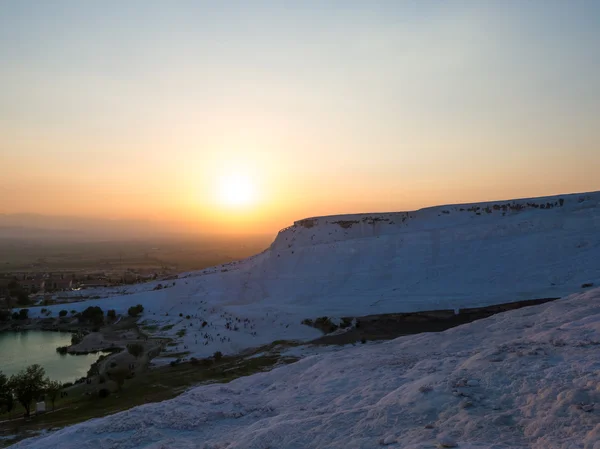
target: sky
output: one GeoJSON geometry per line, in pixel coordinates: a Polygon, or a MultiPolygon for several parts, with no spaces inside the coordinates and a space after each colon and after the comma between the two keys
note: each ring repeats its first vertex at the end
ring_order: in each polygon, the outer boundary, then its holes
{"type": "Polygon", "coordinates": [[[600,1],[357,1],[104,1],[100,2],[0,0],[0,213],[28,213],[168,221],[188,230],[231,232],[273,232],[303,217],[339,213],[410,210],[430,205],[600,190],[600,1]]]}

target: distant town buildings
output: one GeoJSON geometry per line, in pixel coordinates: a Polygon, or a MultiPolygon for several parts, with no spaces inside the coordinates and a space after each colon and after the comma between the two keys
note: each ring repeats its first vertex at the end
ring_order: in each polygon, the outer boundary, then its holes
{"type": "Polygon", "coordinates": [[[75,289],[86,289],[106,287],[144,282],[157,278],[159,274],[153,273],[140,274],[132,270],[128,270],[123,272],[114,272],[108,273],[104,272],[82,273],[8,273],[0,274],[0,299],[11,296],[16,297],[18,292],[29,295],[36,294],[44,294],[68,291],[75,289]]]}

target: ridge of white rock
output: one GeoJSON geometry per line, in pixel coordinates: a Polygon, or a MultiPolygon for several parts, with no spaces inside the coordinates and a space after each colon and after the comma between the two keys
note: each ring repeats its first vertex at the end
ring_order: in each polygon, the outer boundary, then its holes
{"type": "Polygon", "coordinates": [[[299,448],[342,449],[385,447],[403,449],[432,448],[444,444],[465,449],[573,449],[600,449],[600,288],[553,302],[503,313],[440,333],[427,333],[398,338],[392,341],[343,348],[336,352],[308,357],[290,365],[222,384],[200,386],[172,400],[142,406],[111,416],[82,423],[15,445],[18,449],[189,448],[220,449],[295,449],[299,448]]]}
{"type": "MultiPolygon", "coordinates": [[[[189,356],[206,357],[217,351],[233,353],[280,339],[308,340],[319,336],[321,332],[300,323],[304,318],[361,316],[377,314],[478,307],[523,300],[564,296],[582,290],[584,284],[600,285],[600,191],[538,198],[433,207],[411,212],[345,215],[304,219],[280,232],[269,249],[248,259],[193,273],[187,273],[172,281],[160,281],[128,287],[122,291],[103,289],[84,293],[103,297],[97,300],[46,307],[54,317],[62,309],[79,311],[93,304],[125,314],[130,306],[141,303],[145,309],[140,321],[156,327],[154,334],[175,338],[180,344],[172,352],[189,351],[189,356]],[[159,282],[168,288],[152,291],[159,282]]],[[[40,307],[31,309],[32,317],[41,314],[40,307]]]]}

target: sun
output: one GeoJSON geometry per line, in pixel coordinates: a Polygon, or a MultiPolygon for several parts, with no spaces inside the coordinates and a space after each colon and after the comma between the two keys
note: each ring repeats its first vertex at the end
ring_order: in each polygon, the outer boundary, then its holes
{"type": "Polygon", "coordinates": [[[246,207],[252,205],[256,200],[256,189],[254,184],[250,178],[241,174],[229,174],[219,178],[217,189],[219,203],[228,207],[246,207]]]}

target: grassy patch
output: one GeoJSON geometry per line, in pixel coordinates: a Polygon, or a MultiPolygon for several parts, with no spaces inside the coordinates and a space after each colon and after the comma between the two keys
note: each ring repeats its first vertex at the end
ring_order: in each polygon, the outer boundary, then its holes
{"type": "MultiPolygon", "coordinates": [[[[16,434],[19,440],[33,435],[29,432],[45,429],[54,429],[125,410],[142,404],[162,401],[175,397],[192,386],[202,383],[222,383],[231,381],[239,377],[245,376],[270,369],[278,363],[292,363],[298,359],[292,358],[281,358],[277,356],[268,356],[249,358],[224,356],[219,362],[211,362],[206,366],[187,362],[175,365],[156,368],[126,381],[122,390],[102,399],[95,396],[85,396],[82,391],[75,397],[57,400],[56,411],[37,416],[27,421],[20,419],[8,422],[0,423],[0,435],[16,434]]],[[[0,440],[0,447],[10,444],[14,444],[16,440],[0,440]]],[[[8,414],[0,415],[0,420],[9,419],[8,414]]],[[[15,410],[12,416],[18,416],[15,410]]]]}
{"type": "Polygon", "coordinates": [[[187,331],[187,329],[185,328],[178,330],[176,334],[178,337],[182,337],[186,335],[187,331]]]}
{"type": "Polygon", "coordinates": [[[166,331],[171,330],[174,326],[174,324],[171,324],[163,326],[160,330],[162,331],[166,331]]]}

